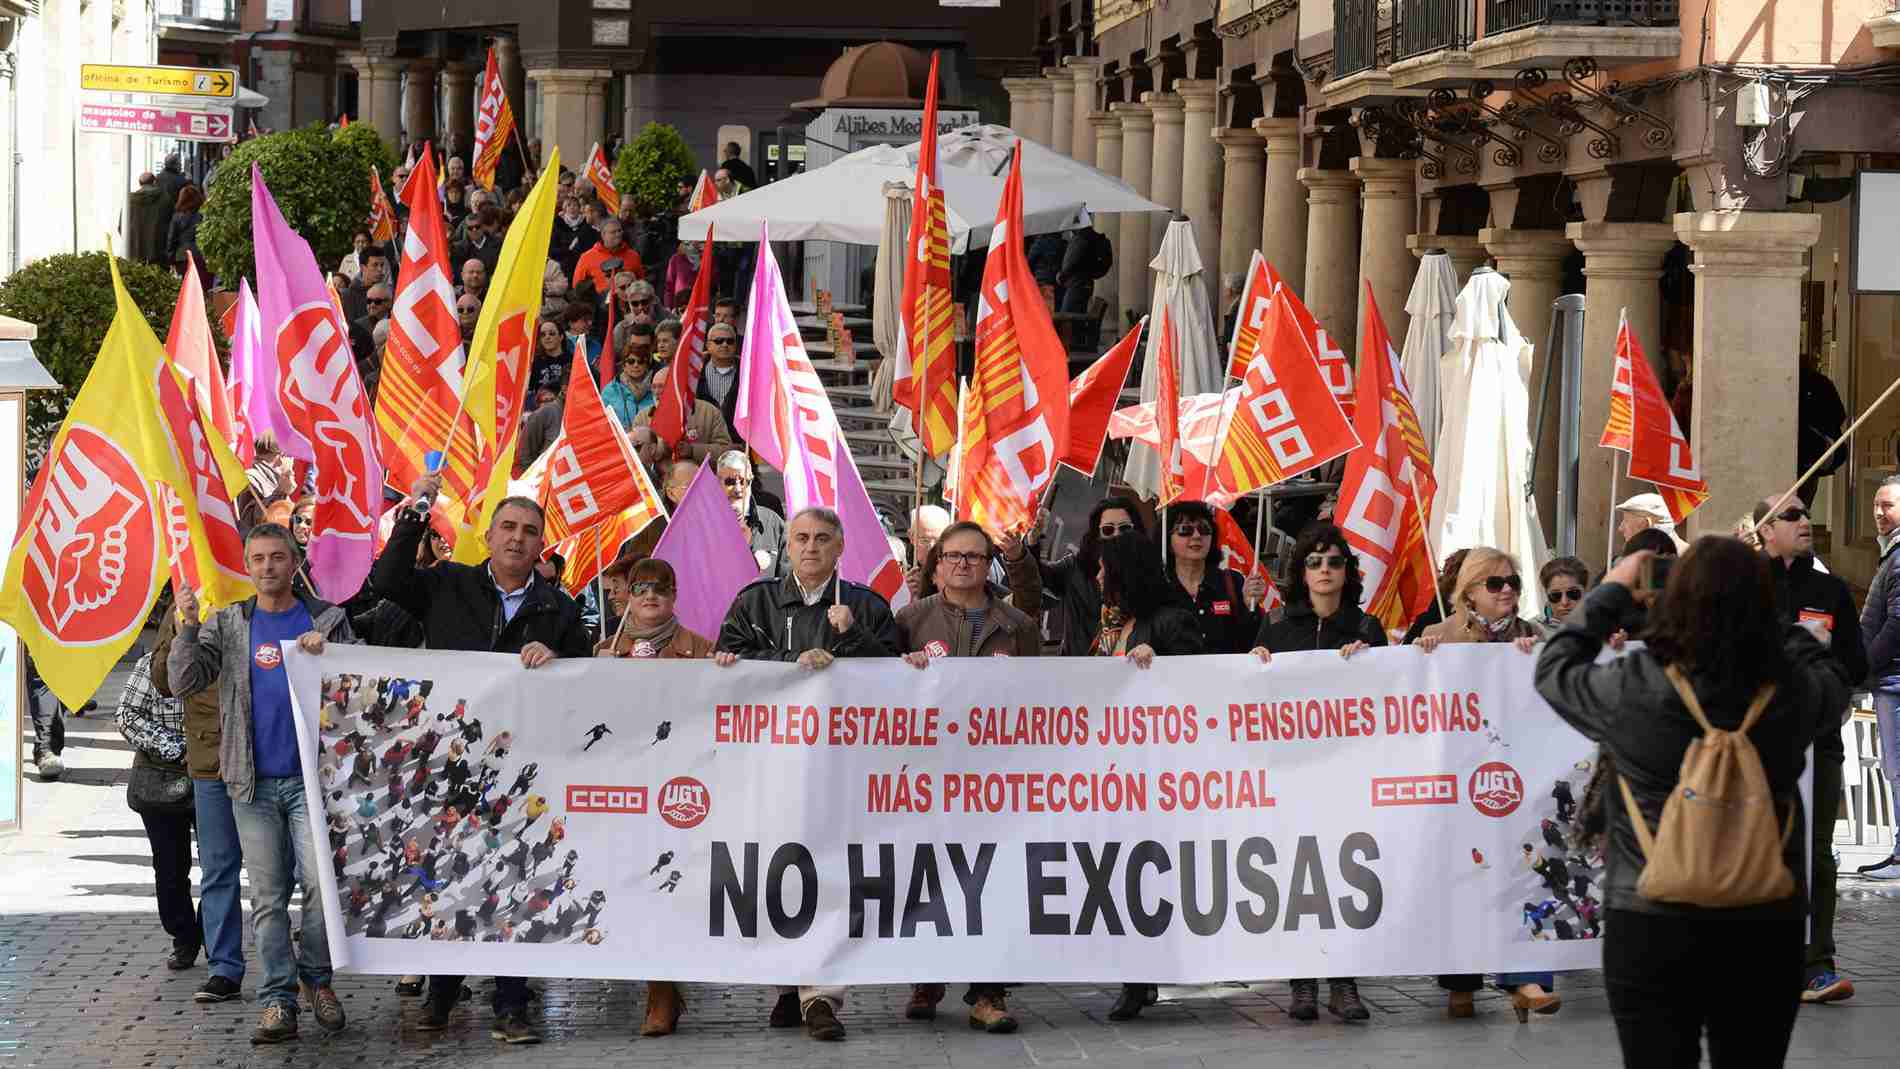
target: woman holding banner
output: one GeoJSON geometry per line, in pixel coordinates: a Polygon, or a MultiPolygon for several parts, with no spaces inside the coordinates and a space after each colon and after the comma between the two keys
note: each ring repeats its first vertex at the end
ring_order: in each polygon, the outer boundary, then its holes
{"type": "MultiPolygon", "coordinates": [[[[1494,547],[1475,547],[1466,552],[1447,610],[1450,618],[1426,628],[1415,644],[1428,654],[1444,643],[1510,642],[1527,655],[1546,633],[1541,625],[1517,616],[1523,581],[1516,560],[1494,547]]],[[[1559,1011],[1562,999],[1553,991],[1555,977],[1549,973],[1503,973],[1497,977],[1497,987],[1509,994],[1518,1019],[1525,1020],[1530,1012],[1549,1014],[1559,1011]]],[[[1448,1015],[1455,1019],[1475,1016],[1474,994],[1482,985],[1482,976],[1474,974],[1451,974],[1438,977],[1440,986],[1449,992],[1448,1015]]]]}
{"type": "Polygon", "coordinates": [[[1221,566],[1216,549],[1217,534],[1213,509],[1203,501],[1175,501],[1167,507],[1169,582],[1172,604],[1194,616],[1201,632],[1206,652],[1221,654],[1240,653],[1249,647],[1262,620],[1250,606],[1258,604],[1267,591],[1264,576],[1245,577],[1221,566]]]}
{"type": "MultiPolygon", "coordinates": [[[[1263,664],[1271,664],[1271,654],[1318,650],[1338,650],[1345,659],[1364,649],[1388,645],[1380,620],[1361,611],[1362,583],[1358,560],[1338,527],[1328,524],[1311,527],[1295,546],[1290,557],[1297,566],[1288,579],[1285,608],[1277,618],[1261,622],[1252,652],[1263,664]]],[[[1347,1022],[1363,1022],[1371,1018],[1357,991],[1356,978],[1329,978],[1328,1010],[1347,1022]]],[[[1317,978],[1302,978],[1291,980],[1292,1000],[1287,1014],[1296,1021],[1312,1021],[1318,1019],[1317,978]]]]}
{"type": "MultiPolygon", "coordinates": [[[[1101,541],[1095,549],[1099,554],[1096,577],[1101,599],[1101,626],[1088,650],[1094,656],[1125,658],[1141,669],[1148,669],[1156,656],[1198,655],[1207,652],[1194,618],[1169,603],[1169,583],[1160,571],[1158,548],[1133,530],[1101,541]]],[[[1107,1016],[1114,1021],[1129,1021],[1158,1000],[1158,984],[1126,982],[1107,1016]]]]}

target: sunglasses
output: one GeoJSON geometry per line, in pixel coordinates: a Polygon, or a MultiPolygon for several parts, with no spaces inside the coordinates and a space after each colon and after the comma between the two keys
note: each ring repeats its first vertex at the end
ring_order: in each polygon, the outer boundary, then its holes
{"type": "Polygon", "coordinates": [[[1197,536],[1210,536],[1214,533],[1210,525],[1198,522],[1185,522],[1175,526],[1172,533],[1178,537],[1189,538],[1197,536]]]}
{"type": "Polygon", "coordinates": [[[1798,522],[1809,517],[1809,511],[1803,508],[1791,507],[1776,515],[1776,519],[1783,522],[1798,522]]]}
{"type": "Polygon", "coordinates": [[[945,552],[940,555],[940,560],[944,563],[952,566],[965,565],[972,567],[985,564],[990,560],[990,555],[986,553],[956,552],[945,552]]]}
{"type": "Polygon", "coordinates": [[[641,299],[629,299],[629,305],[633,308],[650,308],[654,303],[653,298],[643,298],[641,299]]]}
{"type": "Polygon", "coordinates": [[[733,488],[741,488],[750,485],[751,480],[743,477],[726,477],[721,480],[725,486],[733,488]]]}
{"type": "Polygon", "coordinates": [[[629,590],[631,596],[636,597],[651,595],[669,596],[674,593],[673,586],[654,580],[645,580],[632,583],[629,590]]]}
{"type": "Polygon", "coordinates": [[[710,344],[723,346],[736,345],[736,339],[731,337],[717,337],[709,339],[710,344]]]}
{"type": "Polygon", "coordinates": [[[1500,593],[1507,589],[1514,593],[1521,592],[1523,583],[1520,576],[1516,574],[1501,576],[1489,576],[1484,581],[1484,587],[1487,592],[1495,594],[1500,593]]]}
{"type": "Polygon", "coordinates": [[[1118,524],[1102,524],[1099,529],[1099,533],[1102,538],[1112,539],[1135,528],[1135,524],[1130,521],[1118,524]]]}
{"type": "Polygon", "coordinates": [[[371,304],[386,304],[390,302],[390,298],[385,297],[381,298],[371,296],[366,298],[366,303],[371,304]]]}
{"type": "Polygon", "coordinates": [[[1569,588],[1562,590],[1553,590],[1545,592],[1547,600],[1553,603],[1560,602],[1576,602],[1581,600],[1585,592],[1580,588],[1569,588]]]}
{"type": "Polygon", "coordinates": [[[1336,554],[1310,554],[1305,561],[1305,567],[1309,569],[1327,568],[1334,570],[1344,570],[1347,566],[1348,560],[1345,556],[1336,554]]]}

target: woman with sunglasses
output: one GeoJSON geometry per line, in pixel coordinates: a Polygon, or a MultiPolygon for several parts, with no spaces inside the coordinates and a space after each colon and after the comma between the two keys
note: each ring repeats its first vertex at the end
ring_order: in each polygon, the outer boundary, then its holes
{"type": "MultiPolygon", "coordinates": [[[[1361,611],[1362,581],[1357,556],[1348,546],[1343,531],[1330,524],[1310,526],[1293,549],[1291,559],[1297,564],[1284,590],[1286,604],[1276,618],[1262,621],[1251,652],[1264,664],[1271,664],[1272,654],[1337,649],[1345,659],[1367,648],[1387,646],[1387,637],[1378,619],[1361,611]]],[[[1364,1022],[1371,1017],[1360,998],[1355,977],[1329,978],[1328,1010],[1346,1022],[1364,1022]]],[[[1318,980],[1312,977],[1291,980],[1292,999],[1287,1013],[1293,1020],[1309,1022],[1318,1019],[1318,980]]]]}
{"type": "MultiPolygon", "coordinates": [[[[1490,547],[1470,548],[1460,570],[1453,594],[1446,607],[1450,618],[1425,629],[1415,644],[1428,654],[1444,643],[1511,643],[1526,655],[1546,635],[1543,626],[1517,616],[1523,581],[1516,561],[1503,551],[1490,547]]],[[[1552,1014],[1561,1007],[1561,999],[1552,989],[1555,977],[1549,973],[1508,973],[1497,976],[1497,988],[1508,993],[1520,1021],[1530,1013],[1552,1014]]],[[[1439,985],[1449,992],[1448,1017],[1466,1019],[1475,1015],[1474,993],[1483,985],[1481,974],[1449,974],[1438,976],[1439,985]]]]}
{"type": "MultiPolygon", "coordinates": [[[[1196,655],[1207,652],[1196,619],[1170,603],[1169,583],[1160,570],[1158,550],[1154,543],[1132,530],[1099,543],[1096,576],[1101,598],[1101,624],[1086,652],[1092,656],[1124,658],[1143,671],[1151,666],[1156,656],[1196,655]]],[[[1158,985],[1150,983],[1125,983],[1107,1016],[1113,1021],[1129,1021],[1158,1000],[1158,985]]]]}
{"type": "MultiPolygon", "coordinates": [[[[1097,502],[1090,511],[1087,523],[1075,550],[1056,561],[1043,560],[1041,552],[1034,554],[1041,563],[1043,586],[1059,603],[1055,615],[1061,626],[1060,656],[1087,656],[1092,654],[1091,643],[1097,634],[1103,618],[1099,579],[1099,565],[1104,544],[1130,534],[1139,536],[1145,534],[1140,506],[1131,498],[1112,495],[1097,502]]],[[[1159,579],[1158,556],[1152,563],[1159,579]]]]}
{"type": "Polygon", "coordinates": [[[1551,630],[1562,627],[1582,599],[1589,584],[1589,569],[1580,559],[1573,557],[1557,557],[1548,562],[1539,570],[1539,581],[1545,595],[1544,626],[1551,630]]]}
{"type": "Polygon", "coordinates": [[[1230,654],[1247,650],[1260,626],[1260,615],[1251,608],[1266,594],[1264,577],[1248,578],[1218,565],[1216,554],[1216,524],[1214,510],[1203,501],[1176,501],[1166,509],[1169,541],[1167,574],[1173,604],[1195,616],[1207,653],[1230,654]]]}

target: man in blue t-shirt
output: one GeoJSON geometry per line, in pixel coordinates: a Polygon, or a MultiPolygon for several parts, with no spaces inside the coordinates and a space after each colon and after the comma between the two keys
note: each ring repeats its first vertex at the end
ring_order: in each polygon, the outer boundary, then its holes
{"type": "Polygon", "coordinates": [[[299,981],[310,991],[317,1023],[328,1033],[343,1029],[346,1017],[332,986],[326,930],[316,882],[320,870],[309,824],[302,761],[306,745],[295,724],[282,649],[289,641],[308,654],[321,654],[327,641],[354,642],[346,614],[341,608],[293,593],[292,581],[300,566],[300,552],[288,528],[265,522],[248,531],[244,545],[246,568],[258,596],[217,610],[202,625],[195,591],[178,586],[174,599],[183,624],[166,660],[174,695],[180,698],[217,686],[221,720],[220,766],[252,890],[254,933],[263,974],[256,996],[264,1010],[253,1043],[278,1043],[297,1038],[299,981]],[[292,954],[289,918],[293,850],[307,905],[302,918],[300,952],[292,954]]]}

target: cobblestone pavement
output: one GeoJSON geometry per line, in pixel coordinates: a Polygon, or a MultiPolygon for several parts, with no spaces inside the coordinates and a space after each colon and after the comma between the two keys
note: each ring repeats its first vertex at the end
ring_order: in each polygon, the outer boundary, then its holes
{"type": "MultiPolygon", "coordinates": [[[[637,985],[591,981],[537,981],[546,1045],[506,1049],[489,1039],[483,985],[447,1034],[417,1032],[415,1000],[398,999],[390,977],[340,977],[337,985],[351,1020],[346,1033],[321,1039],[306,1014],[304,1039],[282,1048],[252,1048],[247,1039],[257,1011],[249,1001],[202,1008],[189,999],[206,972],[169,973],[162,962],[169,945],[154,914],[148,849],[137,818],[123,804],[123,782],[131,754],[110,723],[108,703],[99,714],[69,722],[66,781],[26,785],[26,833],[0,841],[0,1066],[95,1067],[382,1066],[532,1066],[536,1069],[597,1069],[604,1066],[940,1066],[967,1069],[1012,1066],[1145,1066],[1406,1067],[1602,1066],[1618,1064],[1616,1041],[1597,972],[1562,976],[1563,1012],[1518,1026],[1501,995],[1482,995],[1477,1020],[1452,1022],[1443,1017],[1444,996],[1428,977],[1382,978],[1361,985],[1374,1016],[1370,1025],[1347,1027],[1330,1018],[1302,1026],[1285,1017],[1285,982],[1162,989],[1163,1002],[1130,1024],[1106,1021],[1113,986],[1031,985],[1013,990],[1010,1001],[1024,1027],[1014,1036],[990,1036],[967,1029],[955,987],[934,1024],[902,1020],[904,988],[856,988],[842,1014],[850,1035],[844,1044],[822,1044],[763,1025],[772,996],[764,988],[692,985],[680,1033],[660,1040],[636,1037],[644,995],[637,985]]],[[[1900,988],[1900,885],[1844,880],[1837,931],[1842,969],[1855,979],[1859,995],[1847,1003],[1802,1010],[1789,1065],[1891,1068],[1900,988]]],[[[1720,977],[1683,977],[1684,983],[1720,984],[1720,977]]],[[[253,958],[246,999],[257,976],[253,958]]]]}

